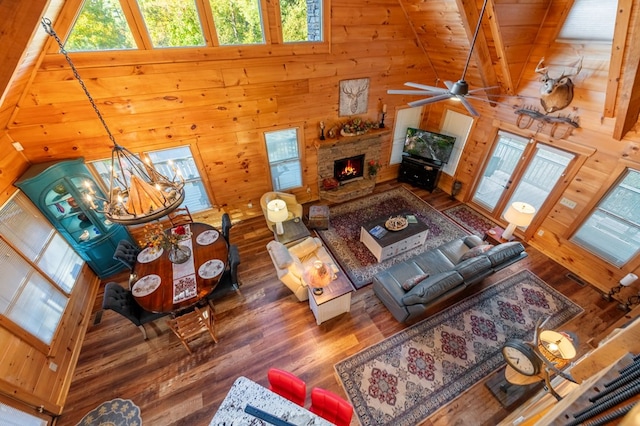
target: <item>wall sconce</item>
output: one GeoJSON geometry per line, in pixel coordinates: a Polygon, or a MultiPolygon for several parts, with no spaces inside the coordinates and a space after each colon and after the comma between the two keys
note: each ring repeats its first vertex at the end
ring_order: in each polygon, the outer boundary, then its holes
{"type": "Polygon", "coordinates": [[[275,223],[276,227],[276,235],[282,235],[284,231],[282,223],[288,219],[288,210],[286,204],[283,200],[279,199],[275,199],[267,203],[267,217],[270,221],[275,223]]]}
{"type": "Polygon", "coordinates": [[[522,202],[514,202],[509,207],[503,217],[510,223],[502,234],[502,238],[506,240],[511,240],[513,237],[513,233],[518,226],[527,227],[533,219],[536,210],[532,205],[522,202]]]}
{"type": "Polygon", "coordinates": [[[607,294],[603,294],[603,298],[608,301],[610,301],[613,299],[613,295],[619,293],[623,287],[627,287],[634,283],[639,277],[633,273],[629,273],[619,280],[619,284],[616,286],[611,288],[607,294]]]}

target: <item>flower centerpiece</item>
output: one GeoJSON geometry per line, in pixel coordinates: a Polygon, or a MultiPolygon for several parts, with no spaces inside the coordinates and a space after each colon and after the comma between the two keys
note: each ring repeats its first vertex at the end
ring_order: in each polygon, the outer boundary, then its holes
{"type": "Polygon", "coordinates": [[[161,249],[167,249],[170,260],[175,263],[183,263],[191,256],[191,250],[187,247],[178,243],[191,237],[185,227],[181,225],[174,228],[169,232],[165,232],[160,223],[154,223],[144,225],[144,239],[139,242],[141,246],[148,247],[156,250],[161,249]]]}
{"type": "Polygon", "coordinates": [[[353,118],[345,123],[340,131],[341,135],[346,136],[352,136],[361,135],[367,133],[371,129],[376,127],[376,124],[370,121],[359,118],[353,118]]]}
{"type": "Polygon", "coordinates": [[[374,177],[377,175],[378,170],[382,167],[378,160],[371,160],[367,163],[368,165],[368,170],[369,176],[374,177]]]}

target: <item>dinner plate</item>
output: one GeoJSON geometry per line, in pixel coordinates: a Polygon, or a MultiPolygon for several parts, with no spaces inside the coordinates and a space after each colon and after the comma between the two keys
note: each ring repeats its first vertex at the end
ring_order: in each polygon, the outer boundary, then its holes
{"type": "Polygon", "coordinates": [[[139,297],[147,296],[156,290],[159,286],[161,282],[160,276],[153,274],[142,277],[133,286],[132,291],[133,295],[139,297]]]}
{"type": "Polygon", "coordinates": [[[198,272],[199,276],[205,279],[210,279],[215,277],[221,273],[224,269],[224,264],[221,260],[217,259],[213,259],[206,262],[199,267],[198,272]]]}
{"type": "Polygon", "coordinates": [[[163,252],[163,247],[147,247],[138,254],[137,259],[139,263],[147,263],[151,262],[155,260],[161,256],[163,252]]]}
{"type": "Polygon", "coordinates": [[[207,245],[211,244],[216,241],[219,236],[219,235],[218,231],[214,230],[208,230],[199,234],[196,239],[196,242],[201,245],[207,245]]]}

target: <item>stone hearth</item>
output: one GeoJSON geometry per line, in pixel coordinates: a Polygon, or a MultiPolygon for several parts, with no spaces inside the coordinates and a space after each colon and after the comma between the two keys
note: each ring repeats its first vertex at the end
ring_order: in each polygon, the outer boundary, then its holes
{"type": "Polygon", "coordinates": [[[382,139],[391,135],[390,129],[378,129],[363,135],[348,137],[339,136],[338,138],[321,141],[318,150],[318,176],[320,198],[332,202],[341,202],[371,193],[375,186],[375,180],[368,178],[367,163],[372,160],[380,161],[382,139]],[[361,154],[365,154],[365,179],[353,181],[340,185],[337,189],[327,190],[322,189],[322,180],[333,177],[333,165],[335,160],[356,156],[361,154]]]}

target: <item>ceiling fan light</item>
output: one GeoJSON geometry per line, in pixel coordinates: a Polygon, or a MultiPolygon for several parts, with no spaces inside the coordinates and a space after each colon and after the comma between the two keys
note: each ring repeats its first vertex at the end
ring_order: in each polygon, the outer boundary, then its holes
{"type": "Polygon", "coordinates": [[[457,96],[464,96],[468,94],[469,87],[467,82],[464,80],[458,80],[451,88],[450,93],[457,96]]]}

